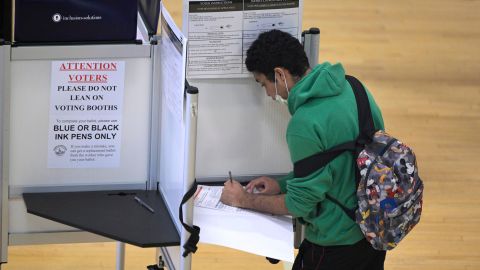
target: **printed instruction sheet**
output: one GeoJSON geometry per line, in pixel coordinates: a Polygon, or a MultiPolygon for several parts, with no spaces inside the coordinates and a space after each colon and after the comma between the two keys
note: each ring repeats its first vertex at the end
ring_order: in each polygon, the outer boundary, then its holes
{"type": "Polygon", "coordinates": [[[204,1],[188,0],[188,8],[187,27],[184,32],[188,33],[189,42],[187,76],[191,78],[225,78],[248,77],[249,73],[246,69],[244,64],[247,50],[260,33],[273,29],[278,29],[289,33],[299,38],[301,34],[301,15],[302,0],[239,0],[217,1],[204,1]]]}

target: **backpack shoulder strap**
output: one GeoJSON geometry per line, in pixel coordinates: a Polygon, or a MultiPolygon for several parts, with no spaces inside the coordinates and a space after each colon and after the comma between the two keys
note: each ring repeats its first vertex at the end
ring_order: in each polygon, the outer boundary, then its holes
{"type": "MultiPolygon", "coordinates": [[[[360,81],[356,78],[349,75],[344,76],[351,86],[354,93],[358,112],[359,131],[359,135],[354,141],[350,141],[336,146],[324,152],[318,153],[301,160],[294,163],[294,173],[295,177],[304,177],[323,167],[345,151],[351,151],[358,155],[365,145],[371,141],[376,130],[374,124],[367,92],[360,81]]],[[[336,199],[327,194],[326,193],[326,198],[337,205],[355,222],[355,209],[349,209],[336,199]]],[[[356,167],[356,186],[358,186],[360,175],[358,168],[356,167]]],[[[320,203],[317,206],[317,213],[319,213],[320,203]]]]}
{"type": "Polygon", "coordinates": [[[375,128],[367,93],[364,87],[360,81],[356,78],[350,75],[346,75],[345,78],[350,84],[353,90],[355,97],[357,106],[359,127],[359,135],[358,140],[360,144],[364,144],[370,141],[376,131],[375,128]]]}
{"type": "Polygon", "coordinates": [[[350,141],[334,147],[326,151],[318,153],[298,161],[294,163],[294,175],[296,178],[301,177],[305,177],[323,167],[333,160],[341,154],[346,151],[354,151],[356,146],[356,141],[350,141]]]}
{"type": "Polygon", "coordinates": [[[304,177],[323,167],[341,154],[346,151],[359,152],[359,147],[363,148],[366,143],[370,142],[375,132],[375,129],[367,93],[361,82],[353,76],[347,75],[345,77],[350,84],[354,92],[357,106],[359,126],[359,135],[356,140],[350,141],[336,146],[323,152],[318,153],[298,161],[294,163],[294,173],[295,177],[304,177]]]}

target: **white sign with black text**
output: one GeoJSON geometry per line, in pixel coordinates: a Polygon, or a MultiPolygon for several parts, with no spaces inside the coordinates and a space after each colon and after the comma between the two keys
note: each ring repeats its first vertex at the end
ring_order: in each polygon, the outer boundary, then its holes
{"type": "Polygon", "coordinates": [[[188,11],[188,16],[184,17],[184,30],[189,40],[187,77],[192,78],[237,78],[250,77],[251,75],[246,69],[244,64],[247,50],[260,33],[274,29],[282,30],[298,38],[301,37],[302,16],[303,0],[235,0],[221,1],[199,0],[184,0],[188,11]]]}
{"type": "Polygon", "coordinates": [[[48,168],[105,168],[120,167],[120,153],[125,72],[125,62],[121,61],[53,61],[52,66],[49,131],[48,144],[48,168]]]}

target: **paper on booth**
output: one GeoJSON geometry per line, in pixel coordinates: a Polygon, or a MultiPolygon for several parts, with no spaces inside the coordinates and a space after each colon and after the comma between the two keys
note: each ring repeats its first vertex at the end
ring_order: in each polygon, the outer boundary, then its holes
{"type": "Polygon", "coordinates": [[[50,112],[48,144],[48,168],[109,168],[118,167],[120,163],[123,103],[125,74],[125,62],[108,60],[100,61],[83,61],[63,60],[65,61],[52,61],[50,101],[50,112]]]}
{"type": "Polygon", "coordinates": [[[247,50],[260,33],[273,29],[278,29],[300,38],[301,34],[303,0],[271,0],[267,1],[247,0],[213,1],[205,0],[187,0],[186,5],[189,15],[185,17],[184,30],[190,42],[188,54],[189,55],[187,71],[189,78],[243,78],[251,76],[244,64],[247,50]]]}

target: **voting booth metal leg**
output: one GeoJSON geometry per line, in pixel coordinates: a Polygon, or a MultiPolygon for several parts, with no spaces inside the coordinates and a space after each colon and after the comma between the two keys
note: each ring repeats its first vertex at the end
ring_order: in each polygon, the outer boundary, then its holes
{"type": "MultiPolygon", "coordinates": [[[[311,28],[302,33],[302,43],[309,62],[310,67],[315,67],[319,62],[319,58],[320,34],[320,30],[317,28],[311,28]]],[[[300,245],[304,238],[305,232],[304,233],[305,227],[297,220],[294,221],[295,226],[294,239],[294,247],[298,249],[300,245]]]]}
{"type": "Polygon", "coordinates": [[[180,262],[180,261],[182,257],[180,253],[180,247],[169,248],[167,247],[161,247],[157,249],[157,264],[160,263],[160,257],[164,263],[169,270],[176,270],[178,266],[179,268],[180,262]]]}
{"type": "Polygon", "coordinates": [[[8,188],[9,184],[8,177],[8,162],[9,148],[9,137],[8,133],[9,121],[10,79],[10,50],[11,46],[7,45],[0,46],[0,130],[1,128],[0,135],[0,227],[0,263],[7,263],[8,247],[8,227],[9,223],[8,208],[8,188]]]}
{"type": "Polygon", "coordinates": [[[318,28],[313,27],[308,30],[302,32],[302,43],[309,62],[310,67],[315,67],[318,63],[319,52],[320,40],[320,29],[318,28]]]}
{"type": "MultiPolygon", "coordinates": [[[[186,179],[184,189],[186,192],[194,184],[195,178],[196,146],[197,128],[198,106],[198,89],[193,87],[187,87],[186,104],[186,110],[185,114],[186,122],[186,151],[185,155],[186,173],[185,171],[186,179]]],[[[191,199],[183,205],[183,218],[185,223],[191,226],[193,223],[193,199],[191,199]]],[[[180,259],[180,270],[191,270],[192,253],[187,256],[180,259]]],[[[184,251],[183,246],[187,241],[190,236],[190,233],[184,229],[182,229],[181,236],[181,250],[180,255],[181,257],[184,251]]]]}
{"type": "Polygon", "coordinates": [[[320,30],[317,28],[310,28],[309,33],[310,31],[311,38],[310,43],[309,62],[311,67],[313,67],[317,65],[318,64],[320,40],[320,30]]]}
{"type": "MultiPolygon", "coordinates": [[[[158,145],[161,140],[160,125],[161,127],[161,111],[160,106],[162,93],[161,95],[160,86],[161,84],[159,76],[153,76],[152,79],[151,111],[150,136],[150,141],[152,142],[150,147],[149,172],[149,182],[148,180],[149,189],[156,189],[159,182],[157,177],[158,173],[159,153],[158,149],[159,145],[158,145]]],[[[152,74],[160,74],[161,65],[159,47],[158,45],[152,45],[152,74]]],[[[156,36],[152,37],[152,42],[158,42],[159,37],[156,36]]]]}
{"type": "Polygon", "coordinates": [[[121,242],[117,242],[116,255],[116,270],[124,270],[125,268],[125,243],[121,242]]]}

